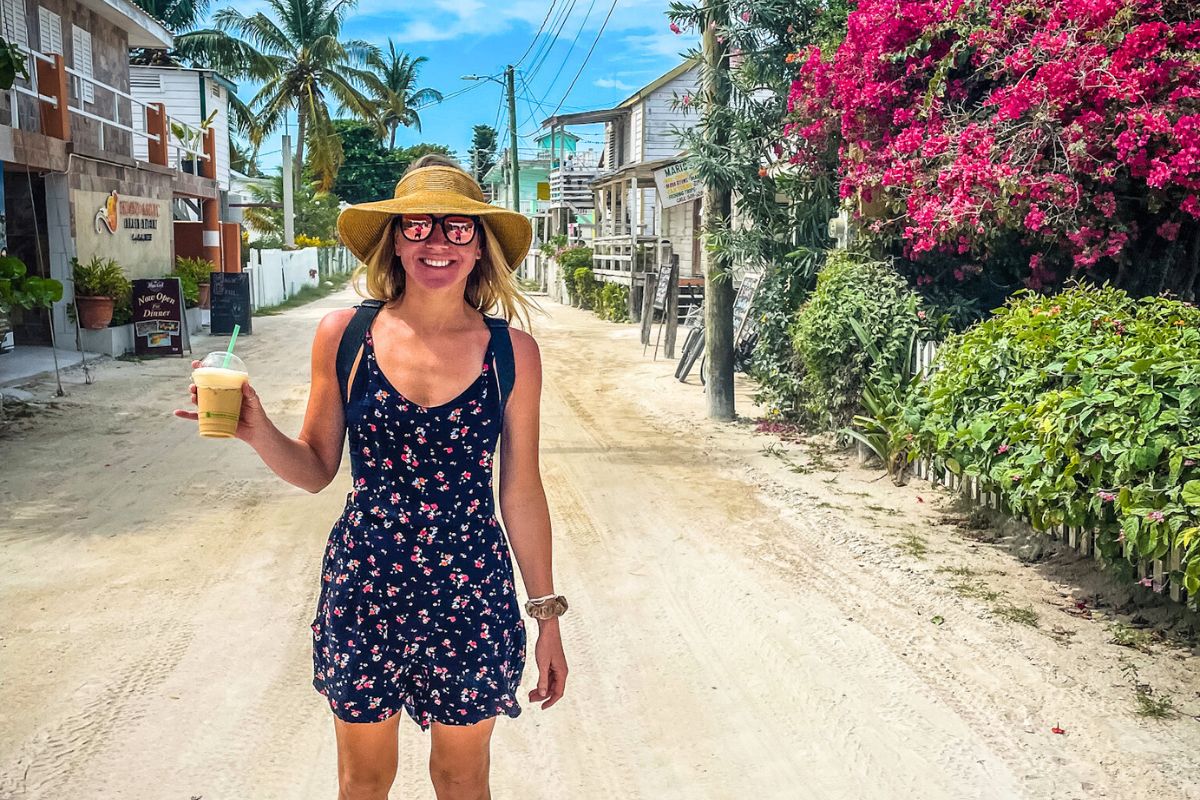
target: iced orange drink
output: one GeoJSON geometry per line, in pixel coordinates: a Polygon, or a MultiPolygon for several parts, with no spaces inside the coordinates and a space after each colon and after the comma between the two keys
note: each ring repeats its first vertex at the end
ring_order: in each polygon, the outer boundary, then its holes
{"type": "Polygon", "coordinates": [[[239,357],[219,352],[209,354],[192,373],[193,382],[197,388],[198,419],[200,436],[214,438],[234,438],[238,425],[242,400],[242,387],[249,377],[244,363],[239,357]]]}

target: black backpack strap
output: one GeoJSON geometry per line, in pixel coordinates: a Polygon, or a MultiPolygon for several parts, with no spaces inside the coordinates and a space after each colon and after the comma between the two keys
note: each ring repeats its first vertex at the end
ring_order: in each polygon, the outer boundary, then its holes
{"type": "Polygon", "coordinates": [[[484,319],[491,331],[491,337],[493,361],[492,365],[496,375],[500,393],[501,408],[502,416],[507,402],[515,383],[515,363],[508,324],[506,320],[485,315],[484,319]]]}
{"type": "Polygon", "coordinates": [[[339,343],[336,366],[337,375],[343,404],[348,403],[350,373],[362,349],[366,334],[378,312],[385,305],[381,300],[367,299],[355,307],[356,311],[344,331],[339,343]]]}

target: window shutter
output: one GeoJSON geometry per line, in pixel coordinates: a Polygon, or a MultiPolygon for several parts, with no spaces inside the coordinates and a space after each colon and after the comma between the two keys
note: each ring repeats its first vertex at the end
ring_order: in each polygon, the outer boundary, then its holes
{"type": "Polygon", "coordinates": [[[24,0],[1,0],[0,5],[0,15],[2,22],[0,29],[5,39],[9,41],[25,47],[29,46],[25,4],[24,0]]]}
{"type": "MultiPolygon", "coordinates": [[[[74,68],[80,73],[88,78],[94,78],[91,37],[89,32],[73,25],[73,59],[74,68]]],[[[80,79],[81,86],[80,97],[83,102],[94,103],[94,87],[92,83],[80,79]]]]}
{"type": "Polygon", "coordinates": [[[39,6],[39,24],[40,50],[46,54],[64,54],[62,34],[61,16],[39,6]]]}

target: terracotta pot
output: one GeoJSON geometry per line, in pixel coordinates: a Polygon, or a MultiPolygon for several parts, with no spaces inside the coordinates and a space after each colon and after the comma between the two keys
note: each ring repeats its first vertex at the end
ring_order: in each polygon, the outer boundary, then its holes
{"type": "Polygon", "coordinates": [[[210,305],[210,283],[200,283],[198,286],[198,302],[197,304],[200,309],[209,309],[210,305]]]}
{"type": "Polygon", "coordinates": [[[114,305],[114,299],[110,297],[98,297],[76,296],[74,300],[79,320],[79,324],[83,328],[91,330],[100,330],[106,328],[112,320],[114,305]]]}

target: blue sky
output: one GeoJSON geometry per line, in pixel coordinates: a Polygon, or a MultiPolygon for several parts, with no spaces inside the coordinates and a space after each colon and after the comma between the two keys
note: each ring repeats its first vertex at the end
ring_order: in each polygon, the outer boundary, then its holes
{"type": "MultiPolygon", "coordinates": [[[[465,74],[492,75],[502,79],[505,65],[518,61],[517,103],[519,151],[531,147],[540,122],[562,103],[562,112],[611,107],[680,62],[680,56],[696,39],[670,33],[665,15],[668,0],[590,0],[519,0],[497,3],[478,0],[358,0],[344,27],[344,37],[361,39],[385,47],[389,38],[410,55],[427,57],[420,83],[448,95],[472,87],[440,104],[421,110],[422,132],[402,128],[397,134],[397,146],[424,141],[445,144],[465,158],[473,124],[496,124],[506,145],[507,113],[501,113],[502,87],[486,80],[473,84],[460,79],[465,74]],[[583,62],[611,7],[612,12],[590,58],[583,62]],[[569,96],[564,96],[577,71],[579,75],[569,96]],[[535,38],[545,20],[545,32],[535,38]]],[[[261,161],[265,169],[277,166],[279,131],[263,145],[261,161]]],[[[247,15],[266,7],[260,0],[216,1],[214,10],[231,4],[247,15]]],[[[579,147],[599,149],[602,127],[575,128],[585,139],[579,147]]],[[[248,101],[254,87],[243,86],[239,94],[248,101]]]]}

